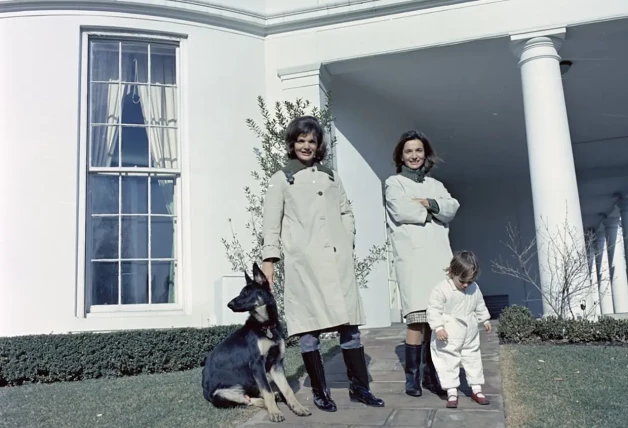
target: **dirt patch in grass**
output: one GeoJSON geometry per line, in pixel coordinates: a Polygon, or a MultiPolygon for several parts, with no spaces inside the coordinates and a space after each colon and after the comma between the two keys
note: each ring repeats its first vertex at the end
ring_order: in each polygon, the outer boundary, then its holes
{"type": "MultiPolygon", "coordinates": [[[[128,428],[161,428],[232,427],[252,416],[258,409],[245,408],[226,410],[216,409],[202,397],[201,368],[182,372],[152,375],[143,375],[125,378],[88,380],[87,381],[0,388],[0,427],[41,428],[128,428]]],[[[287,377],[294,382],[305,373],[298,348],[288,348],[285,361],[287,377]]],[[[325,359],[329,359],[339,351],[336,339],[321,344],[325,359]]]]}
{"type": "Polygon", "coordinates": [[[515,365],[515,355],[518,351],[514,348],[510,346],[500,346],[500,369],[502,380],[502,390],[505,406],[505,417],[508,428],[525,428],[527,419],[531,416],[531,411],[522,400],[517,388],[518,384],[517,379],[517,373],[515,365]]]}

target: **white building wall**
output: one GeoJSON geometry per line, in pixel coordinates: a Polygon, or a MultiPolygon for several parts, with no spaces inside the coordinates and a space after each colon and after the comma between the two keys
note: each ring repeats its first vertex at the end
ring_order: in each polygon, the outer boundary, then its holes
{"type": "Polygon", "coordinates": [[[222,276],[232,271],[220,239],[230,237],[228,218],[243,232],[246,215],[242,188],[250,182],[249,171],[256,166],[251,143],[254,137],[245,124],[246,117],[258,118],[256,97],[264,93],[264,52],[262,39],[217,29],[144,17],[100,16],[91,13],[71,15],[50,15],[0,19],[0,139],[3,166],[0,170],[0,191],[4,202],[0,211],[0,336],[36,333],[183,326],[206,326],[215,319],[214,291],[222,276]],[[125,316],[110,314],[77,318],[77,288],[82,272],[77,272],[77,244],[78,218],[80,59],[81,26],[100,26],[187,35],[181,78],[185,112],[181,120],[183,140],[183,201],[187,211],[182,214],[184,257],[181,263],[186,308],[184,313],[125,316]]]}
{"type": "MultiPolygon", "coordinates": [[[[216,320],[215,290],[223,275],[231,273],[220,239],[229,236],[227,218],[233,218],[235,226],[246,223],[241,188],[250,182],[248,172],[256,164],[249,144],[254,138],[243,122],[248,117],[258,118],[255,96],[262,94],[271,102],[283,99],[278,70],[462,42],[532,30],[619,18],[628,16],[628,1],[574,2],[570,0],[482,0],[365,19],[359,22],[347,22],[273,35],[263,38],[200,24],[201,20],[193,24],[172,19],[109,13],[59,11],[11,12],[0,19],[0,142],[3,152],[0,187],[5,203],[0,215],[0,335],[69,331],[182,326],[204,326],[216,320]],[[79,91],[81,26],[99,26],[187,34],[183,79],[186,114],[181,120],[184,131],[183,197],[188,211],[183,213],[185,313],[171,314],[77,318],[77,287],[82,273],[77,271],[77,255],[78,181],[79,91]]],[[[405,128],[405,118],[391,113],[390,121],[372,129],[373,139],[355,138],[349,130],[358,127],[358,117],[376,118],[385,113],[368,104],[357,106],[349,97],[345,106],[339,105],[338,112],[354,112],[339,118],[340,139],[339,158],[340,173],[354,203],[358,225],[359,254],[383,237],[383,211],[372,189],[379,185],[374,177],[385,178],[391,148],[381,151],[375,144],[405,128]],[[382,158],[377,164],[367,159],[375,153],[382,158]],[[347,164],[359,172],[354,176],[347,164]]],[[[261,6],[241,0],[231,6],[253,12],[245,20],[263,28],[258,13],[282,14],[291,6],[284,0],[269,0],[261,6]]],[[[465,230],[477,228],[477,218],[463,214],[451,232],[454,245],[468,247],[473,238],[460,238],[455,229],[469,222],[465,230]]],[[[156,5],[188,7],[181,2],[145,0],[156,5]]],[[[304,7],[331,6],[331,1],[308,1],[304,7]]],[[[493,249],[478,251],[486,267],[493,249]]],[[[385,269],[373,273],[372,280],[385,280],[385,269]]],[[[486,200],[491,203],[498,199],[484,189],[486,200]]],[[[516,195],[500,189],[504,201],[516,195]]],[[[500,219],[497,209],[486,215],[500,219]]],[[[365,294],[365,301],[380,298],[365,294]]],[[[484,220],[497,230],[497,223],[484,220]]]]}

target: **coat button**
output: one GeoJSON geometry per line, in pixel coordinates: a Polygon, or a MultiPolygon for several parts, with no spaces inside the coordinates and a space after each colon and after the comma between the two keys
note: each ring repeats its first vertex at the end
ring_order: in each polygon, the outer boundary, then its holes
{"type": "Polygon", "coordinates": [[[322,190],[321,192],[320,190],[318,193],[319,196],[322,196],[323,194],[322,190]]]}
{"type": "Polygon", "coordinates": [[[337,252],[337,250],[335,246],[334,248],[334,252],[337,252]]]}

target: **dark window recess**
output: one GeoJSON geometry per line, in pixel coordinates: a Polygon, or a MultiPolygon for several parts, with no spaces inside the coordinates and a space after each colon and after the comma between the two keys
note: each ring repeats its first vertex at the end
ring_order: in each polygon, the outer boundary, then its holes
{"type": "Polygon", "coordinates": [[[494,295],[488,296],[484,296],[485,303],[488,309],[492,319],[498,319],[503,309],[509,306],[509,295],[494,295]]]}

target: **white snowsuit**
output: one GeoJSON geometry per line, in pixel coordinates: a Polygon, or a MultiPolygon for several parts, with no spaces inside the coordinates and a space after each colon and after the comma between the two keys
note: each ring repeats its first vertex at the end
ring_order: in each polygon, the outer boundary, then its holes
{"type": "Polygon", "coordinates": [[[474,282],[463,291],[458,290],[451,279],[447,278],[438,284],[432,291],[427,308],[427,318],[431,329],[436,332],[444,328],[448,334],[448,340],[440,341],[436,339],[436,334],[432,334],[431,343],[432,359],[443,389],[459,388],[460,383],[460,365],[465,369],[467,381],[470,386],[484,384],[483,366],[482,365],[478,324],[485,323],[491,318],[478,285],[474,282]]]}

